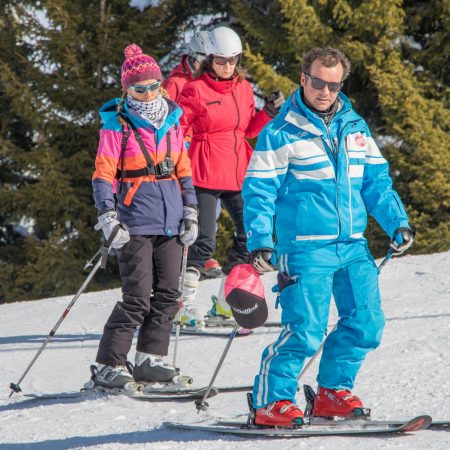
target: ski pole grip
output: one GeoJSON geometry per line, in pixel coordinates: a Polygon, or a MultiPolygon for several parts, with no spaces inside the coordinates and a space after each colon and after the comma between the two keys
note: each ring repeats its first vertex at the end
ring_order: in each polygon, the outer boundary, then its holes
{"type": "Polygon", "coordinates": [[[119,230],[120,226],[121,225],[116,225],[111,234],[105,243],[101,250],[101,263],[100,268],[105,269],[106,267],[107,258],[110,248],[110,247],[119,230]]]}

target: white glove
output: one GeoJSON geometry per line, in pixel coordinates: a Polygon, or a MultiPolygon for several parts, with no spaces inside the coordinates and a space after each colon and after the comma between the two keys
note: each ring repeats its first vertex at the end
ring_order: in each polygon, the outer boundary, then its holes
{"type": "Polygon", "coordinates": [[[180,228],[180,240],[184,245],[189,246],[193,244],[196,240],[198,235],[199,228],[198,227],[198,213],[196,208],[189,206],[183,206],[183,221],[180,228]]]}
{"type": "Polygon", "coordinates": [[[262,275],[263,273],[271,271],[276,270],[277,266],[276,265],[276,256],[273,249],[267,248],[260,248],[262,249],[257,249],[251,252],[250,259],[250,263],[258,273],[262,275]]]}
{"type": "Polygon", "coordinates": [[[397,256],[401,255],[412,246],[415,238],[416,230],[414,226],[411,226],[411,228],[405,227],[398,228],[394,233],[394,236],[390,244],[390,246],[393,252],[393,256],[397,256]]]}
{"type": "Polygon", "coordinates": [[[102,230],[106,240],[108,240],[115,227],[119,225],[119,229],[113,240],[111,244],[111,248],[119,249],[125,245],[130,239],[129,232],[124,227],[117,219],[117,215],[116,211],[109,211],[99,216],[98,223],[94,227],[95,231],[102,230]]]}

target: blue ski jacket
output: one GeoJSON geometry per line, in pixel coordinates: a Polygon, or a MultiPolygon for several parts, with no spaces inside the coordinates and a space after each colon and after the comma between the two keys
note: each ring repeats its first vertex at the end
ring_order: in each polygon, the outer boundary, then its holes
{"type": "Polygon", "coordinates": [[[390,238],[398,227],[408,227],[408,217],[398,194],[393,190],[388,165],[377,146],[365,121],[354,111],[348,98],[340,92],[338,98],[338,110],[328,125],[302,102],[301,87],[289,97],[276,118],[267,124],[260,134],[247,171],[242,191],[244,202],[244,222],[247,234],[247,245],[249,252],[259,248],[274,248],[273,235],[275,231],[278,254],[312,250],[334,243],[363,240],[367,222],[367,211],[374,217],[390,238]]]}

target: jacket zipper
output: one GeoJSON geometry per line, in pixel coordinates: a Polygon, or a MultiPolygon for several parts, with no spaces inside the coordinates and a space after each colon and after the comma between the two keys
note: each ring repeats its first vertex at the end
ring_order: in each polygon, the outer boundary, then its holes
{"type": "MultiPolygon", "coordinates": [[[[338,198],[339,200],[338,191],[338,174],[339,170],[338,161],[338,146],[335,141],[331,139],[330,131],[327,125],[325,124],[326,129],[328,138],[331,144],[332,151],[335,155],[336,169],[335,180],[336,178],[336,207],[338,218],[338,237],[340,236],[341,230],[341,223],[338,204],[338,198]]],[[[348,170],[349,168],[349,163],[348,158],[347,149],[345,149],[347,158],[347,176],[349,193],[350,205],[350,215],[351,219],[350,232],[351,235],[352,227],[352,210],[351,212],[352,205],[351,198],[352,194],[348,170]]],[[[356,123],[356,121],[353,121],[346,124],[343,128],[339,134],[339,138],[337,138],[337,144],[341,141],[341,137],[347,127],[351,124],[356,123]]]]}
{"type": "Polygon", "coordinates": [[[330,148],[335,164],[335,178],[336,186],[335,190],[336,196],[335,196],[337,216],[338,220],[338,230],[337,237],[339,237],[341,230],[341,223],[338,204],[338,198],[339,200],[338,191],[338,148],[335,144],[334,140],[332,139],[330,134],[330,130],[327,124],[322,120],[326,128],[328,140],[330,143],[330,148]]]}
{"type": "Polygon", "coordinates": [[[235,175],[237,186],[239,186],[238,172],[239,158],[237,150],[237,141],[236,130],[238,129],[240,122],[240,114],[238,104],[235,97],[233,90],[231,91],[233,99],[236,105],[238,120],[235,128],[233,132],[234,134],[235,141],[234,142],[234,152],[236,156],[237,164],[236,166],[235,175]]]}

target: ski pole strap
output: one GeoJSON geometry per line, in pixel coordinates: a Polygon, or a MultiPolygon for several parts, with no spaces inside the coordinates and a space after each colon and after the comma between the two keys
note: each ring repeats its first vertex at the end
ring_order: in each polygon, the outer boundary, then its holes
{"type": "Polygon", "coordinates": [[[392,257],[395,252],[395,250],[391,249],[389,249],[385,257],[378,267],[378,271],[382,271],[381,270],[392,257]]]}
{"type": "Polygon", "coordinates": [[[112,243],[119,230],[120,226],[121,225],[116,225],[111,234],[101,249],[101,263],[100,267],[104,269],[106,268],[106,264],[109,251],[112,243]]]}

